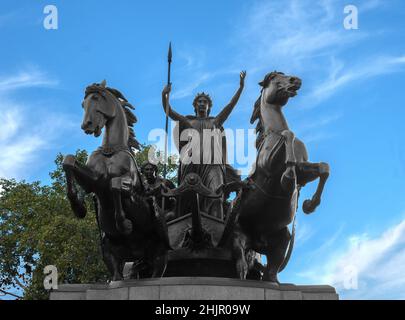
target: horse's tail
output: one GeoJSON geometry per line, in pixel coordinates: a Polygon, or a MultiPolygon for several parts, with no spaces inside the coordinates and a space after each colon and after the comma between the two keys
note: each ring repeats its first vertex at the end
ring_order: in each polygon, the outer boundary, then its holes
{"type": "Polygon", "coordinates": [[[284,269],[287,265],[290,259],[294,245],[296,230],[296,216],[294,216],[294,218],[292,228],[292,232],[288,248],[287,252],[284,258],[284,260],[278,271],[279,272],[283,271],[284,269]]]}

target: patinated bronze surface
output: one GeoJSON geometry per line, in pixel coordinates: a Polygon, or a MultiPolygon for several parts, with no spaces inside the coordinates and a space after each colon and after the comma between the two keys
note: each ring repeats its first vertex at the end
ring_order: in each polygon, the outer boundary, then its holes
{"type": "MultiPolygon", "coordinates": [[[[166,86],[162,93],[162,103],[164,110],[172,120],[177,121],[179,126],[179,134],[181,138],[183,130],[194,129],[195,135],[187,141],[179,141],[178,146],[181,157],[180,167],[178,176],[180,185],[189,173],[195,173],[202,179],[202,184],[214,192],[226,182],[227,170],[233,170],[230,166],[226,166],[227,162],[226,155],[226,141],[223,131],[223,125],[236,105],[244,87],[244,81],[246,76],[246,72],[240,72],[240,85],[237,91],[226,107],[215,117],[209,116],[212,106],[212,101],[209,95],[202,93],[197,94],[193,102],[195,116],[185,116],[181,115],[174,110],[170,104],[169,97],[171,89],[171,85],[166,86]],[[189,164],[185,161],[185,157],[193,157],[189,164]],[[213,136],[206,137],[206,133],[213,133],[213,136]],[[198,138],[198,142],[191,141],[198,138]]],[[[212,198],[202,197],[199,204],[201,211],[223,220],[223,196],[216,198],[212,198]]],[[[178,216],[184,215],[190,212],[189,199],[183,197],[180,201],[178,216]]]]}
{"type": "Polygon", "coordinates": [[[257,122],[257,157],[250,175],[243,182],[226,160],[226,142],[223,132],[223,125],[237,103],[243,89],[246,72],[240,72],[240,87],[229,104],[215,117],[209,116],[212,103],[211,99],[206,93],[198,94],[194,100],[195,116],[183,116],[174,111],[169,102],[171,85],[166,86],[162,93],[162,102],[164,110],[171,119],[179,122],[179,135],[190,129],[204,138],[204,130],[217,130],[218,135],[189,144],[196,138],[192,134],[177,143],[180,154],[180,161],[177,186],[159,176],[155,165],[149,162],[143,164],[139,170],[132,149],[137,147],[132,126],[137,120],[131,111],[132,107],[119,91],[106,87],[105,82],[87,87],[83,104],[84,114],[82,129],[88,134],[101,135],[101,129],[105,128],[102,146],[92,153],[86,165],[82,167],[70,154],[64,158],[64,165],[67,181],[67,194],[73,210],[78,217],[82,217],[87,213],[83,200],[78,196],[77,185],[95,195],[99,227],[102,234],[103,258],[112,275],[113,280],[121,279],[123,267],[126,262],[133,264],[131,277],[194,276],[233,277],[243,279],[254,279],[278,283],[277,275],[288,263],[294,243],[295,227],[294,219],[297,209],[300,190],[309,182],[319,179],[318,186],[312,198],[303,202],[303,211],[308,214],[314,211],[320,203],[324,186],[329,175],[328,163],[310,163],[305,145],[290,129],[281,109],[296,95],[301,86],[301,79],[278,72],[271,72],[260,82],[261,94],[254,105],[251,123],[257,122]],[[226,201],[233,190],[238,193],[230,204],[226,201]],[[262,265],[260,255],[267,255],[267,265],[262,265]],[[291,235],[287,226],[293,223],[291,235]]]}
{"type": "Polygon", "coordinates": [[[148,161],[142,164],[141,169],[142,175],[144,179],[145,190],[145,194],[149,196],[155,197],[156,202],[159,207],[164,213],[165,220],[169,221],[175,218],[175,213],[177,201],[174,197],[162,197],[162,190],[174,189],[175,185],[169,180],[159,176],[158,171],[158,167],[153,163],[148,161]]]}
{"type": "Polygon", "coordinates": [[[80,165],[75,159],[73,155],[68,155],[64,158],[63,167],[66,173],[67,185],[67,194],[73,211],[79,218],[83,218],[86,213],[85,203],[78,195],[76,183],[87,193],[92,193],[96,196],[97,218],[102,237],[102,250],[104,260],[114,280],[119,280],[123,278],[122,271],[126,261],[137,261],[133,276],[160,277],[164,274],[167,261],[167,251],[170,247],[167,235],[167,228],[158,207],[152,198],[146,195],[146,188],[131,149],[138,146],[132,127],[137,120],[130,109],[134,109],[119,91],[106,87],[105,81],[100,84],[94,84],[86,88],[86,93],[83,103],[84,115],[82,127],[86,134],[93,134],[97,137],[101,134],[101,130],[105,128],[102,146],[91,154],[86,165],[80,165]]]}
{"type": "MultiPolygon", "coordinates": [[[[290,129],[281,109],[287,104],[288,100],[296,95],[301,86],[301,80],[296,77],[286,75],[280,72],[271,72],[265,76],[264,80],[259,84],[262,88],[261,93],[254,106],[251,123],[258,121],[256,146],[257,150],[257,157],[254,170],[246,180],[246,185],[239,193],[233,204],[233,208],[228,221],[227,230],[233,230],[233,234],[227,239],[222,240],[232,246],[238,274],[241,279],[245,279],[249,269],[249,265],[246,260],[246,250],[252,250],[267,256],[267,264],[263,274],[263,280],[279,283],[276,275],[287,265],[294,242],[287,227],[293,220],[297,209],[299,190],[309,182],[319,179],[318,187],[312,199],[303,202],[303,211],[308,214],[313,212],[320,203],[323,189],[329,174],[329,166],[325,163],[312,163],[308,161],[308,155],[304,143],[298,139],[290,129]]],[[[224,232],[226,237],[231,233],[224,232]]]]}

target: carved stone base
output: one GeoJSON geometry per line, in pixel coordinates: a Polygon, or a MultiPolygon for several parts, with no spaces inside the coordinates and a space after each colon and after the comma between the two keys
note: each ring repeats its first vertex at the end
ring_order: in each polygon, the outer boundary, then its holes
{"type": "Polygon", "coordinates": [[[266,282],[249,280],[241,280],[222,278],[184,277],[166,278],[142,280],[130,280],[113,282],[109,284],[82,284],[60,285],[58,289],[51,292],[50,299],[53,300],[339,300],[338,295],[333,287],[324,285],[312,285],[298,286],[291,284],[282,284],[278,286],[266,282]]]}

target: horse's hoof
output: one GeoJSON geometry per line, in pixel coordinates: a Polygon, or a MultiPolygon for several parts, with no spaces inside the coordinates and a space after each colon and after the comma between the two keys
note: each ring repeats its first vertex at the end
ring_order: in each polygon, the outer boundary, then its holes
{"type": "Polygon", "coordinates": [[[240,272],[239,275],[239,279],[242,280],[246,280],[247,275],[246,272],[240,272]]]}
{"type": "Polygon", "coordinates": [[[320,201],[309,200],[305,200],[302,207],[305,214],[310,214],[314,212],[316,208],[320,203],[320,201]]]}
{"type": "Polygon", "coordinates": [[[117,228],[120,233],[126,236],[130,235],[132,232],[132,223],[130,220],[126,219],[125,218],[122,222],[118,222],[117,224],[117,228]]]}
{"type": "Polygon", "coordinates": [[[277,287],[280,283],[278,279],[277,275],[264,275],[263,277],[263,281],[269,282],[270,284],[277,285],[277,287]]]}
{"type": "Polygon", "coordinates": [[[239,277],[240,280],[246,280],[246,277],[248,272],[248,268],[247,264],[242,261],[238,261],[236,267],[239,277]]]}
{"type": "Polygon", "coordinates": [[[114,275],[112,279],[112,281],[119,281],[123,280],[123,277],[122,276],[118,274],[119,275],[114,275]]]}
{"type": "Polygon", "coordinates": [[[64,157],[62,164],[63,168],[70,168],[75,166],[76,159],[75,158],[73,155],[68,155],[64,157]]]}

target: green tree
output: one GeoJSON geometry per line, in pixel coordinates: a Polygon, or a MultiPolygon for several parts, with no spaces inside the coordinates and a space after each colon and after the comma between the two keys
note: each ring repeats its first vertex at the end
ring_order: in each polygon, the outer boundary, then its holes
{"type": "MultiPolygon", "coordinates": [[[[48,299],[48,292],[43,289],[43,268],[48,265],[55,265],[58,270],[59,283],[86,283],[107,281],[109,276],[102,259],[100,248],[100,235],[95,217],[93,200],[91,194],[86,197],[88,213],[85,219],[77,219],[73,214],[66,196],[65,176],[62,167],[63,156],[60,154],[55,158],[56,168],[50,175],[52,180],[50,185],[42,185],[38,182],[17,181],[13,179],[0,179],[0,293],[20,292],[23,299],[48,299]]],[[[142,164],[146,159],[151,146],[143,146],[136,155],[137,163],[142,164]]],[[[80,150],[75,154],[79,162],[85,163],[87,158],[87,152],[80,150]]],[[[174,179],[176,164],[169,164],[169,175],[174,179]]]]}
{"type": "MultiPolygon", "coordinates": [[[[160,175],[163,175],[164,169],[164,164],[156,160],[163,157],[162,152],[158,150],[156,150],[154,146],[150,145],[141,145],[141,149],[136,155],[137,162],[141,165],[151,159],[153,163],[157,163],[158,171],[160,175]]],[[[166,178],[171,181],[177,186],[177,179],[178,159],[176,156],[172,155],[167,158],[167,174],[166,178]]]]}

